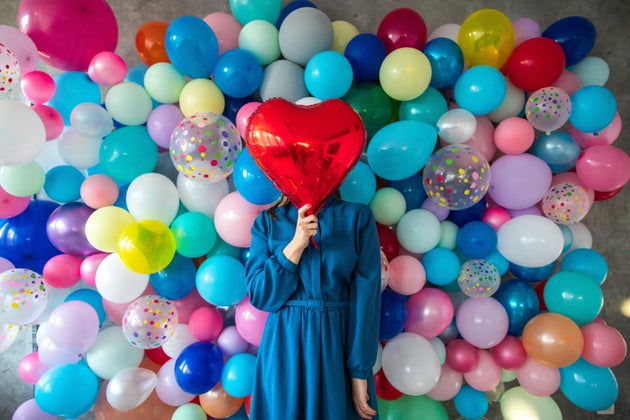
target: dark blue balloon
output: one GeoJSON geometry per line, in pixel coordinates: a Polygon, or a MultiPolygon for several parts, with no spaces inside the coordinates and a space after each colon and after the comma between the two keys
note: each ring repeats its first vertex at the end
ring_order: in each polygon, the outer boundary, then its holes
{"type": "Polygon", "coordinates": [[[388,186],[397,190],[403,194],[406,202],[406,211],[421,208],[422,204],[426,199],[427,195],[424,189],[422,175],[418,173],[401,180],[392,180],[388,182],[388,186]]]}
{"type": "Polygon", "coordinates": [[[251,52],[247,50],[239,48],[235,48],[227,51],[220,55],[217,60],[215,65],[213,79],[219,88],[225,95],[237,98],[243,98],[253,94],[261,85],[263,78],[263,69],[257,57],[251,52]]]}
{"type": "Polygon", "coordinates": [[[579,358],[576,362],[568,366],[560,368],[560,389],[567,399],[578,407],[593,412],[607,409],[615,403],[619,395],[619,390],[617,381],[613,373],[610,368],[598,367],[591,364],[582,358],[579,358]]]}
{"type": "Polygon", "coordinates": [[[567,67],[577,63],[588,55],[594,47],[596,38],[596,29],[593,23],[589,20],[580,16],[569,16],[556,21],[543,31],[542,36],[554,40],[561,46],[565,53],[567,67]]]}
{"type": "Polygon", "coordinates": [[[250,96],[239,98],[231,97],[227,95],[224,95],[225,101],[224,111],[223,111],[222,115],[229,119],[231,122],[235,123],[238,112],[242,106],[255,100],[250,96]]]}
{"type": "Polygon", "coordinates": [[[512,279],[503,282],[493,296],[505,309],[508,315],[509,322],[508,331],[508,335],[520,337],[525,326],[529,321],[540,312],[540,301],[536,292],[527,282],[522,280],[512,279]]]}
{"type": "Polygon", "coordinates": [[[489,225],[482,221],[471,221],[462,226],[458,231],[456,240],[457,246],[464,254],[470,258],[483,258],[496,250],[497,242],[497,232],[489,225]]]}
{"type": "Polygon", "coordinates": [[[459,210],[451,210],[449,213],[448,219],[459,227],[461,227],[467,223],[473,221],[477,221],[481,220],[484,213],[486,209],[486,196],[479,200],[476,204],[468,208],[459,210]]]}
{"type": "Polygon", "coordinates": [[[355,83],[370,82],[378,82],[380,67],[387,54],[386,48],[382,40],[373,34],[367,33],[362,33],[353,37],[346,46],[344,53],[345,57],[351,64],[355,83]]]}
{"type": "Polygon", "coordinates": [[[171,22],[168,27],[165,36],[165,50],[173,66],[181,73],[192,78],[207,78],[212,74],[218,58],[218,41],[211,27],[201,18],[194,16],[180,16],[171,22]]]}
{"type": "Polygon", "coordinates": [[[387,340],[394,337],[402,331],[407,316],[406,301],[405,297],[389,289],[385,289],[381,295],[381,304],[380,325],[379,336],[380,340],[387,340]]]}
{"type": "Polygon", "coordinates": [[[176,360],[174,369],[175,371],[175,380],[182,390],[191,394],[199,395],[207,392],[215,386],[220,381],[224,364],[221,350],[215,344],[203,341],[199,341],[191,344],[184,348],[176,360]]]}
{"type": "Polygon", "coordinates": [[[237,158],[234,165],[233,178],[234,186],[241,196],[247,201],[256,205],[264,205],[269,204],[280,198],[281,193],[258,166],[250,154],[247,148],[244,148],[237,158]]]}
{"type": "Polygon", "coordinates": [[[285,18],[292,12],[300,8],[304,7],[308,7],[317,8],[315,4],[309,1],[305,0],[294,0],[285,5],[282,9],[275,26],[279,29],[281,26],[285,18]]]}
{"type": "Polygon", "coordinates": [[[457,43],[450,39],[439,37],[431,40],[424,46],[423,52],[430,62],[432,73],[430,85],[437,89],[445,89],[452,88],[457,80],[462,74],[464,67],[464,58],[461,49],[457,43]]]}
{"type": "Polygon", "coordinates": [[[190,294],[195,287],[196,275],[196,267],[192,259],[185,257],[177,252],[167,267],[160,271],[151,274],[149,278],[151,285],[157,294],[167,299],[175,300],[183,298],[190,294]]]}
{"type": "Polygon", "coordinates": [[[0,256],[10,260],[15,267],[29,269],[42,275],[44,264],[52,257],[61,253],[49,240],[46,229],[49,215],[60,206],[52,201],[42,200],[33,200],[22,213],[12,218],[4,219],[0,222],[0,256]]]}
{"type": "Polygon", "coordinates": [[[540,267],[527,267],[515,264],[510,262],[509,265],[509,272],[519,279],[529,282],[536,282],[544,280],[548,278],[553,272],[555,265],[553,262],[547,265],[540,267]]]}

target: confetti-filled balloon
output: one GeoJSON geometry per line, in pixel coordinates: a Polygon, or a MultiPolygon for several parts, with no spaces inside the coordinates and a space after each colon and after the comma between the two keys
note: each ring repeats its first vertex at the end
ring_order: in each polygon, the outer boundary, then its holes
{"type": "Polygon", "coordinates": [[[490,261],[483,259],[471,259],[462,264],[458,278],[458,283],[462,292],[468,296],[473,298],[490,297],[496,292],[500,285],[501,280],[501,276],[495,265],[490,261]]]}
{"type": "Polygon", "coordinates": [[[175,330],[178,323],[178,313],[174,304],[170,301],[158,295],[146,295],[138,298],[130,303],[123,316],[122,323],[123,334],[133,346],[145,349],[153,349],[159,347],[174,335],[175,330]]]}
{"type": "Polygon", "coordinates": [[[4,351],[11,346],[16,339],[20,330],[20,326],[14,324],[8,323],[4,323],[0,322],[0,353],[4,352],[4,351]]]}
{"type": "Polygon", "coordinates": [[[389,280],[390,268],[389,261],[384,251],[381,249],[380,253],[381,259],[381,291],[385,290],[388,284],[389,280]]]}
{"type": "Polygon", "coordinates": [[[564,125],[568,120],[572,110],[570,97],[567,92],[560,88],[551,86],[543,88],[536,91],[530,95],[526,105],[526,115],[527,119],[534,128],[547,133],[558,129],[564,125]]]}
{"type": "Polygon", "coordinates": [[[4,322],[14,324],[21,325],[30,323],[36,320],[44,311],[47,305],[49,296],[42,276],[28,269],[18,269],[7,270],[0,275],[0,322],[4,322]]]}
{"type": "Polygon", "coordinates": [[[19,89],[20,75],[20,66],[17,58],[11,50],[4,44],[0,43],[0,99],[8,99],[17,85],[19,89]]]}
{"type": "Polygon", "coordinates": [[[172,161],[179,172],[186,177],[201,182],[217,182],[227,177],[233,172],[235,160],[242,148],[240,135],[235,125],[228,119],[221,115],[210,113],[197,113],[183,119],[173,132],[170,141],[170,152],[172,161]]]}
{"type": "Polygon", "coordinates": [[[541,202],[541,206],[545,216],[558,224],[569,225],[581,221],[587,214],[591,205],[588,195],[581,185],[565,182],[551,186],[547,193],[543,198],[541,202]]]}
{"type": "Polygon", "coordinates": [[[454,210],[459,210],[471,207],[481,200],[487,192],[490,181],[490,173],[488,161],[475,148],[465,145],[450,145],[440,149],[433,154],[424,169],[423,176],[423,184],[428,196],[441,206],[454,210]]]}

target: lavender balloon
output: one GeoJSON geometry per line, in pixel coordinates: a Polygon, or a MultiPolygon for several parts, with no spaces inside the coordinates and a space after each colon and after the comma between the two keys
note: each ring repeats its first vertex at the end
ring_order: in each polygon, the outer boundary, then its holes
{"type": "Polygon", "coordinates": [[[60,206],[51,213],[48,219],[46,229],[50,242],[59,250],[67,254],[83,257],[99,252],[88,241],[85,234],[85,225],[87,220],[94,210],[83,203],[76,202],[72,202],[60,206]]]}

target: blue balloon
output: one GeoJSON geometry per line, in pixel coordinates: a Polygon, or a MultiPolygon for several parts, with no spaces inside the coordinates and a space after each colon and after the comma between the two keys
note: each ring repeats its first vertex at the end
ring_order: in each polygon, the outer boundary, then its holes
{"type": "Polygon", "coordinates": [[[76,418],[87,412],[96,401],[98,394],[99,381],[96,375],[86,366],[82,364],[62,364],[52,367],[43,373],[34,388],[34,398],[38,406],[47,413],[66,418],[76,418]]]}
{"type": "Polygon", "coordinates": [[[502,276],[507,273],[510,263],[497,249],[484,257],[488,261],[492,263],[497,269],[500,275],[502,276]]]}
{"type": "Polygon", "coordinates": [[[405,179],[419,172],[427,163],[437,143],[437,131],[435,127],[423,121],[406,120],[393,122],[385,126],[375,133],[367,148],[367,155],[368,163],[376,175],[388,181],[405,179]]]}
{"type": "Polygon", "coordinates": [[[456,395],[453,400],[455,408],[462,417],[466,419],[482,419],[487,412],[489,405],[488,399],[485,393],[477,390],[468,385],[463,385],[460,390],[456,395]]]}
{"type": "Polygon", "coordinates": [[[385,289],[381,295],[381,306],[380,319],[379,340],[387,340],[393,338],[402,331],[407,317],[406,301],[405,297],[389,289],[385,289]]]}
{"type": "Polygon", "coordinates": [[[65,165],[60,165],[52,168],[46,172],[46,178],[43,188],[45,193],[54,201],[65,203],[76,201],[81,197],[80,192],[81,183],[86,179],[83,173],[73,166],[65,165]]]}
{"type": "Polygon", "coordinates": [[[165,35],[164,44],[167,55],[173,66],[181,73],[192,78],[208,78],[213,72],[218,56],[218,41],[214,32],[210,26],[201,18],[194,16],[180,16],[172,21],[169,25],[165,35]]]}
{"type": "Polygon", "coordinates": [[[244,148],[238,156],[234,165],[233,178],[234,186],[241,196],[247,201],[256,205],[265,205],[273,202],[280,198],[281,194],[270,179],[264,173],[253,159],[247,148],[244,148]]]}
{"type": "Polygon", "coordinates": [[[451,210],[447,219],[454,223],[459,227],[461,227],[468,223],[472,221],[477,221],[481,220],[486,209],[487,200],[485,196],[472,206],[468,208],[459,210],[451,210]]]}
{"type": "Polygon", "coordinates": [[[353,70],[351,65],[347,58],[339,52],[330,50],[326,50],[316,54],[307,62],[304,72],[304,79],[306,87],[312,96],[322,100],[337,98],[342,98],[349,90],[353,82],[353,70]]]}
{"type": "Polygon", "coordinates": [[[224,365],[222,352],[219,347],[212,343],[205,341],[200,341],[191,344],[184,348],[175,361],[174,372],[175,380],[182,390],[191,394],[199,395],[207,392],[215,386],[220,381],[224,365]]]}
{"type": "Polygon", "coordinates": [[[175,300],[184,298],[194,290],[195,286],[196,266],[191,258],[184,257],[177,252],[167,267],[160,271],[150,274],[149,278],[151,285],[157,294],[167,299],[175,300]]]}
{"type": "Polygon", "coordinates": [[[525,326],[533,317],[540,313],[540,301],[536,292],[526,281],[516,279],[512,279],[503,282],[493,296],[505,309],[508,315],[509,324],[508,325],[508,335],[520,337],[525,326]]]}
{"type": "Polygon", "coordinates": [[[69,294],[64,300],[64,302],[71,301],[82,301],[92,306],[95,310],[99,318],[99,324],[101,325],[105,322],[107,315],[104,308],[103,301],[102,297],[98,291],[91,289],[84,288],[75,290],[69,294]]]}
{"type": "Polygon", "coordinates": [[[555,131],[548,134],[543,134],[536,139],[531,150],[532,153],[544,161],[550,168],[553,173],[558,173],[568,171],[574,168],[582,149],[571,136],[563,132],[555,131]]]}
{"type": "Polygon", "coordinates": [[[50,215],[59,205],[51,201],[43,200],[33,200],[23,212],[12,218],[0,219],[0,255],[12,262],[15,267],[29,269],[42,275],[45,263],[52,257],[61,253],[50,241],[47,234],[47,222],[50,215]]]}
{"type": "Polygon", "coordinates": [[[457,280],[461,266],[458,256],[450,249],[438,246],[427,252],[423,255],[421,261],[426,273],[426,279],[431,283],[439,286],[446,285],[457,280]]]}
{"type": "Polygon", "coordinates": [[[99,154],[100,163],[106,174],[113,178],[120,183],[129,183],[142,174],[152,172],[155,168],[157,164],[159,155],[157,145],[152,139],[145,125],[139,126],[126,126],[116,129],[106,136],[102,142],[99,154]]]}
{"type": "Polygon", "coordinates": [[[54,78],[56,87],[54,95],[47,104],[57,110],[63,118],[65,126],[70,126],[70,115],[75,106],[84,103],[90,103],[101,104],[101,91],[99,85],[90,79],[90,78],[85,72],[68,71],[57,74],[54,78]]]}
{"type": "Polygon", "coordinates": [[[562,48],[565,54],[566,64],[567,67],[577,63],[589,55],[595,44],[596,38],[596,29],[593,23],[589,20],[580,16],[568,16],[554,22],[541,33],[543,37],[552,39],[558,43],[562,48]]]}
{"type": "Polygon", "coordinates": [[[619,394],[618,383],[611,369],[595,366],[580,357],[576,362],[566,367],[560,367],[560,390],[569,401],[582,409],[590,411],[598,411],[608,409],[614,404],[617,399],[619,394]]]}
{"type": "Polygon", "coordinates": [[[553,262],[547,265],[539,267],[527,267],[515,264],[516,263],[509,263],[509,272],[519,279],[530,282],[536,282],[544,280],[548,278],[553,273],[555,266],[553,262]]]}
{"type": "Polygon", "coordinates": [[[462,226],[457,233],[457,246],[464,254],[470,258],[484,258],[489,254],[496,250],[497,242],[497,233],[491,226],[484,222],[480,221],[471,221],[462,226]]]}
{"type": "Polygon", "coordinates": [[[195,279],[197,289],[202,298],[213,305],[220,306],[228,306],[237,304],[245,297],[246,293],[245,270],[244,266],[238,259],[225,255],[216,255],[206,259],[198,268],[195,279]]]}
{"type": "Polygon", "coordinates": [[[602,254],[590,248],[578,248],[568,252],[563,258],[559,268],[562,270],[577,272],[589,276],[599,285],[603,284],[606,279],[608,272],[608,264],[602,254]]]}
{"type": "Polygon", "coordinates": [[[398,115],[400,120],[413,120],[424,121],[436,127],[438,121],[443,114],[448,111],[448,102],[442,93],[434,87],[429,86],[422,94],[415,98],[408,101],[402,101],[399,106],[398,115]]]}
{"type": "Polygon", "coordinates": [[[504,100],[507,90],[507,83],[505,78],[498,69],[487,65],[476,65],[463,72],[454,85],[454,98],[459,107],[467,110],[476,115],[483,115],[491,113],[499,107],[504,100]]]}
{"type": "Polygon", "coordinates": [[[236,120],[236,117],[241,107],[246,104],[255,100],[252,96],[248,96],[241,98],[237,98],[224,95],[225,103],[224,109],[222,115],[229,119],[233,124],[236,120]]]}
{"type": "Polygon", "coordinates": [[[376,178],[370,167],[362,161],[358,161],[354,168],[350,172],[340,187],[340,193],[341,197],[344,201],[360,203],[369,205],[374,197],[377,185],[376,178]]]}
{"type": "Polygon", "coordinates": [[[147,64],[142,63],[129,68],[125,76],[125,81],[132,82],[144,87],[144,77],[146,72],[148,68],[147,64]]]}
{"type": "Polygon", "coordinates": [[[428,59],[430,63],[432,71],[430,86],[439,89],[448,89],[453,87],[462,73],[464,68],[464,59],[462,51],[458,44],[454,41],[448,38],[437,37],[426,43],[422,51],[428,59]]]}
{"type": "Polygon", "coordinates": [[[569,117],[569,121],[573,127],[580,131],[588,133],[595,133],[607,127],[613,120],[617,111],[617,105],[615,96],[610,90],[603,86],[594,85],[590,85],[581,88],[574,92],[571,98],[572,109],[569,117]]]}
{"type": "Polygon", "coordinates": [[[406,178],[399,180],[392,180],[388,182],[388,186],[397,190],[403,194],[406,202],[406,211],[420,208],[427,197],[426,191],[424,189],[422,176],[419,172],[406,178]]]}
{"type": "Polygon", "coordinates": [[[213,78],[218,87],[225,95],[237,98],[241,98],[246,97],[254,93],[261,85],[263,78],[263,69],[257,57],[251,52],[247,50],[239,48],[235,48],[225,52],[218,57],[214,69],[214,74],[213,78]]]}
{"type": "Polygon", "coordinates": [[[387,54],[383,41],[374,34],[368,33],[360,33],[352,38],[347,44],[344,53],[352,67],[355,83],[372,82],[379,82],[379,77],[380,67],[387,54]]]}
{"type": "Polygon", "coordinates": [[[234,397],[241,398],[247,397],[252,393],[254,380],[254,373],[256,361],[256,356],[249,353],[239,353],[232,356],[226,361],[222,371],[221,383],[225,391],[230,395],[234,397]]]}
{"type": "Polygon", "coordinates": [[[279,30],[285,18],[292,12],[300,8],[304,7],[308,7],[317,8],[315,4],[309,1],[305,0],[293,0],[285,5],[281,10],[276,22],[276,26],[279,30]]]}

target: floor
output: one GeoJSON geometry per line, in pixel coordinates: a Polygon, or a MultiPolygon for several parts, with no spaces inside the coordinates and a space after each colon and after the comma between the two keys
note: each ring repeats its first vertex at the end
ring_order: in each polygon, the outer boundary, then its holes
{"type": "MultiPolygon", "coordinates": [[[[571,16],[583,16],[593,23],[597,31],[596,43],[590,55],[601,58],[609,64],[610,76],[606,85],[616,96],[618,110],[623,120],[630,117],[630,78],[628,74],[630,32],[627,25],[630,17],[630,2],[626,0],[576,0],[560,2],[545,0],[516,1],[486,0],[428,0],[422,1],[404,0],[354,1],[317,0],[312,1],[333,20],[344,20],[351,23],[361,32],[375,33],[380,21],[390,11],[399,7],[410,7],[419,12],[425,20],[429,33],[447,23],[461,23],[470,14],[480,9],[497,9],[513,20],[522,17],[532,18],[543,29],[560,18],[571,16]]],[[[609,267],[607,279],[603,285],[604,307],[601,315],[607,323],[620,331],[626,338],[630,338],[630,285],[628,278],[628,261],[630,229],[630,196],[626,188],[613,198],[596,202],[583,222],[592,236],[592,248],[604,255],[609,267]]],[[[116,52],[125,59],[129,67],[140,63],[134,44],[135,33],[143,23],[154,20],[169,22],[180,16],[189,15],[203,17],[213,12],[230,12],[230,0],[183,0],[179,1],[159,0],[108,0],[117,20],[119,32],[116,52]]],[[[7,420],[21,403],[32,397],[32,388],[21,381],[17,373],[18,362],[32,349],[32,338],[29,331],[22,331],[16,342],[0,355],[0,368],[2,383],[0,390],[0,418],[7,420]]],[[[619,384],[620,396],[609,414],[589,412],[579,409],[569,402],[558,392],[553,396],[566,419],[630,418],[630,362],[627,357],[622,364],[612,369],[619,384]]],[[[17,15],[19,3],[47,3],[40,0],[1,0],[0,5],[0,24],[17,27],[17,15]]],[[[615,145],[629,153],[630,147],[625,129],[615,145]]],[[[497,402],[493,403],[486,416],[489,420],[502,418],[497,402]]],[[[57,71],[41,63],[39,67],[53,74],[57,71]]],[[[457,418],[457,414],[449,404],[450,418],[457,418]]],[[[70,0],[78,4],[82,0],[70,0]]]]}

